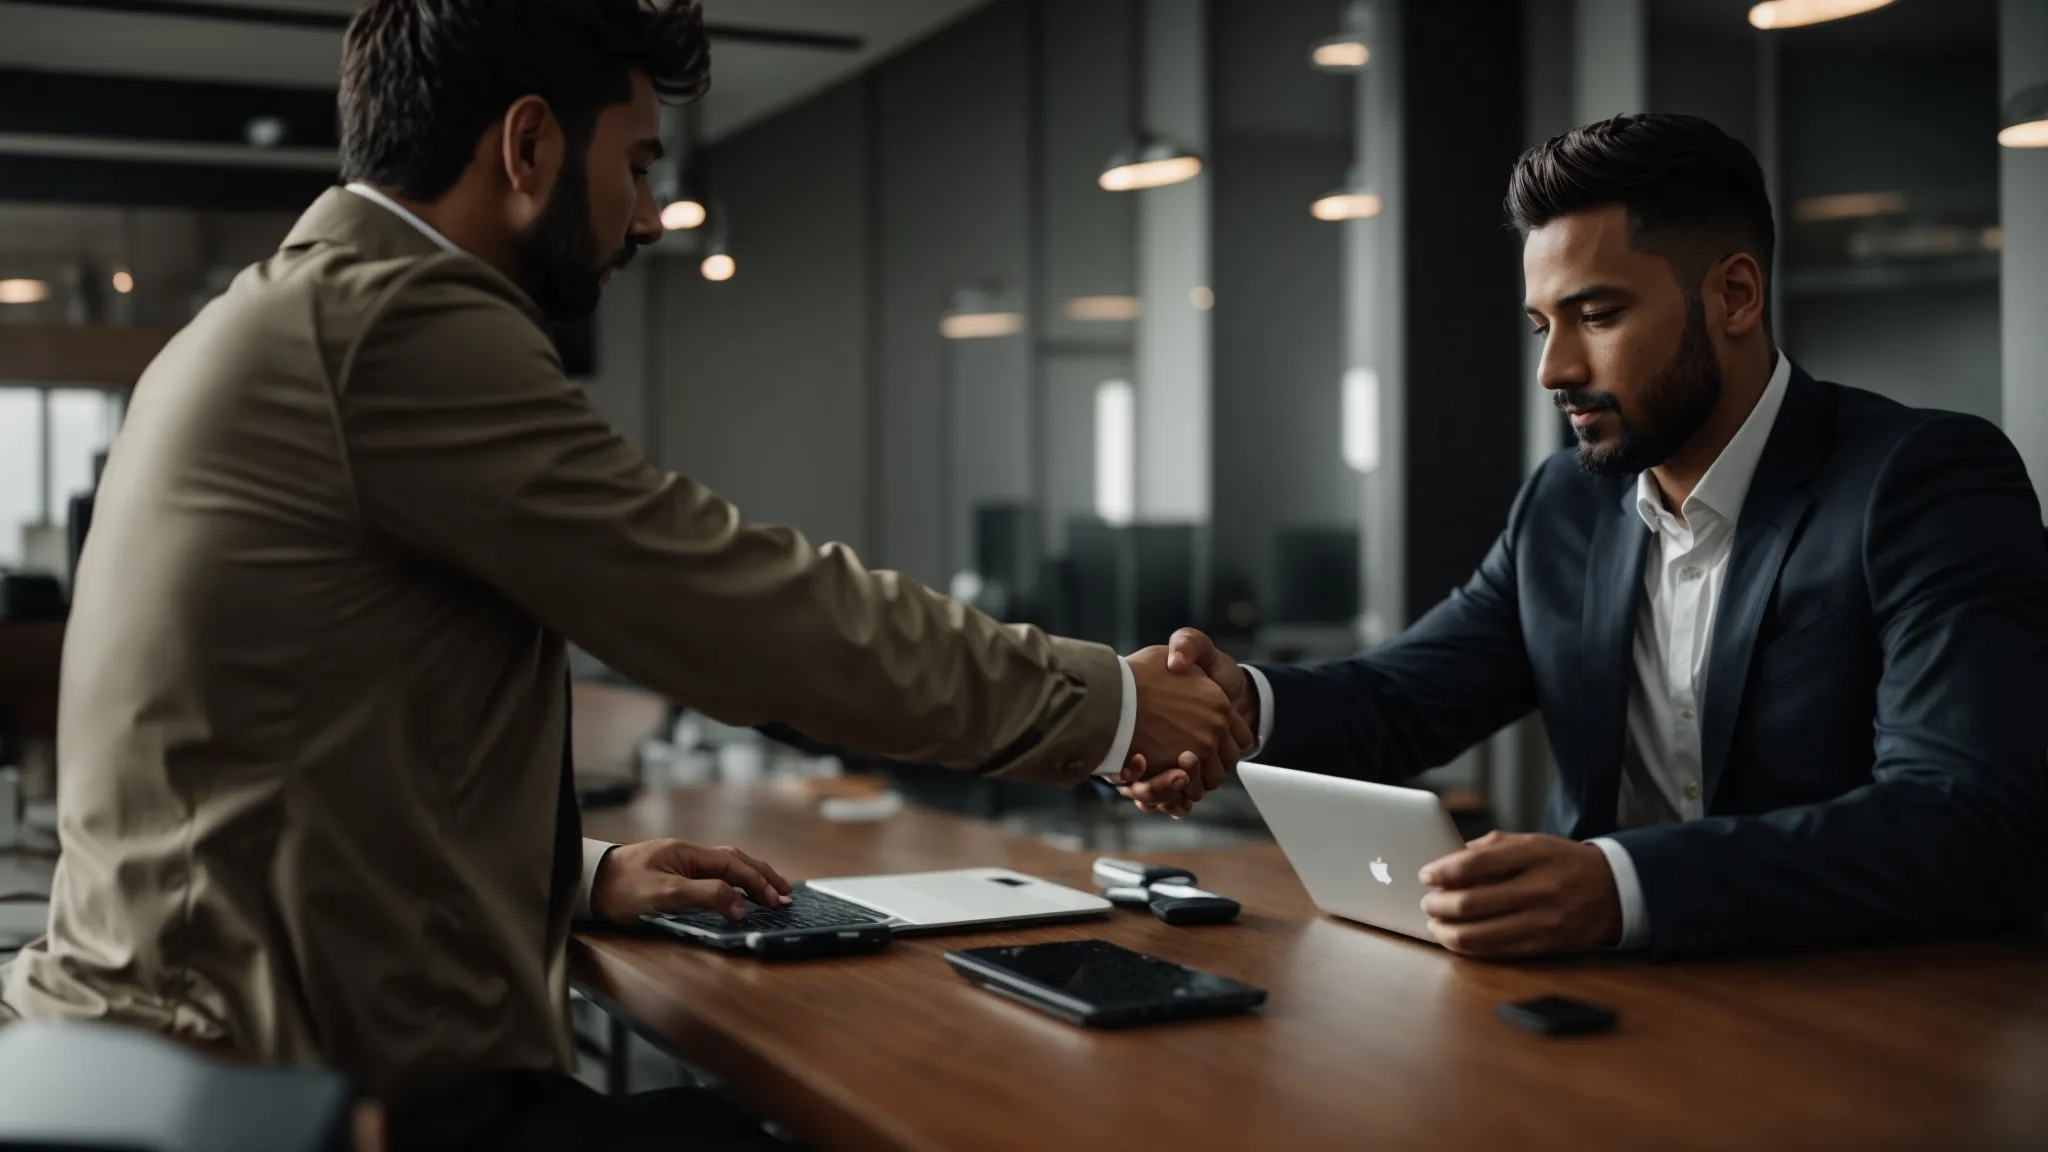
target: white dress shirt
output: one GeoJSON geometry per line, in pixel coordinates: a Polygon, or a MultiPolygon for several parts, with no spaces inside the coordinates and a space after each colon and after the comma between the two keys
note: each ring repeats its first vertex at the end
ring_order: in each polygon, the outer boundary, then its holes
{"type": "MultiPolygon", "coordinates": [[[[1791,364],[1781,352],[1768,383],[1751,413],[1682,505],[1682,519],[1667,510],[1653,476],[1645,470],[1627,498],[1652,532],[1644,570],[1644,591],[1633,631],[1633,662],[1616,824],[1623,829],[1702,817],[1702,752],[1700,718],[1714,619],[1741,509],[1789,386],[1791,364]]],[[[1602,836],[1589,841],[1603,852],[1613,873],[1622,909],[1621,948],[1640,947],[1647,937],[1648,919],[1640,881],[1626,848],[1602,836]]],[[[1259,748],[1269,742],[1275,721],[1271,685],[1259,668],[1246,666],[1260,700],[1259,748]]]]}
{"type": "MultiPolygon", "coordinates": [[[[1135,681],[1127,661],[1119,657],[1121,676],[1121,707],[1119,725],[1108,753],[1095,771],[1096,776],[1110,778],[1120,775],[1133,739],[1137,712],[1135,681]]],[[[413,227],[445,251],[459,251],[458,246],[418,216],[376,188],[360,182],[353,182],[345,186],[347,191],[385,208],[413,227]]],[[[589,901],[596,874],[606,854],[617,845],[586,837],[583,842],[583,866],[573,912],[576,919],[589,919],[592,913],[589,901]]]]}

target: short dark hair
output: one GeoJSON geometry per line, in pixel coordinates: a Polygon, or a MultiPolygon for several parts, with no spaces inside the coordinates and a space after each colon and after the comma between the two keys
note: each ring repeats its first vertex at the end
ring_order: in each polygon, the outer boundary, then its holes
{"type": "Polygon", "coordinates": [[[1775,247],[1775,226],[1761,167],[1749,149],[1708,120],[1686,115],[1651,113],[1616,117],[1574,129],[1522,154],[1514,168],[1506,201],[1507,218],[1522,236],[1560,217],[1616,203],[1626,208],[1631,247],[1665,256],[1690,297],[1708,265],[1738,250],[1751,254],[1765,274],[1767,286],[1775,247]]]}
{"type": "Polygon", "coordinates": [[[449,190],[469,164],[481,134],[519,98],[533,94],[545,99],[572,142],[586,146],[601,108],[630,100],[632,71],[645,71],[659,94],[670,99],[695,100],[709,87],[708,47],[701,10],[695,0],[365,0],[345,33],[339,97],[342,177],[369,182],[412,200],[435,200],[449,190]]]}

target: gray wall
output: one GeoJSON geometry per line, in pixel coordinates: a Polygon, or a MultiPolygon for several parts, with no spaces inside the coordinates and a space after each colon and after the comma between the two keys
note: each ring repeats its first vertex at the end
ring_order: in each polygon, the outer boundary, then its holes
{"type": "Polygon", "coordinates": [[[929,582],[941,582],[968,560],[967,509],[974,495],[1007,493],[1029,469],[1028,425],[1012,421],[973,427],[958,419],[947,429],[947,414],[1006,409],[1030,387],[1028,345],[1018,337],[974,342],[974,347],[947,348],[936,328],[954,286],[963,280],[1000,279],[1019,292],[1028,290],[1027,99],[1028,7],[1014,2],[984,9],[892,61],[876,72],[874,190],[879,199],[877,398],[880,404],[879,467],[882,520],[877,548],[881,560],[929,582]],[[951,404],[941,391],[948,374],[957,386],[951,404]]]}
{"type": "Polygon", "coordinates": [[[730,237],[739,273],[724,284],[703,281],[694,258],[657,259],[659,281],[647,295],[658,363],[648,366],[658,383],[661,461],[732,498],[751,520],[795,525],[815,540],[839,539],[863,548],[874,539],[869,517],[870,438],[866,435],[870,398],[867,310],[869,271],[864,90],[858,82],[818,97],[720,145],[713,158],[717,197],[734,204],[730,237]]]}
{"type": "Polygon", "coordinates": [[[1270,601],[1276,576],[1271,566],[1273,536],[1286,526],[1353,527],[1359,518],[1359,483],[1341,456],[1341,378],[1346,365],[1344,302],[1345,225],[1315,220],[1308,210],[1313,201],[1343,184],[1355,152],[1352,130],[1355,79],[1316,72],[1305,65],[1306,46],[1342,25],[1343,5],[1332,0],[1272,0],[1256,5],[1214,5],[1213,266],[1217,306],[1213,313],[1214,411],[1212,565],[1217,577],[1250,578],[1261,601],[1270,601]]]}
{"type": "Polygon", "coordinates": [[[1995,283],[1953,288],[1937,288],[1803,298],[1789,303],[1787,326],[1793,336],[1787,346],[1796,362],[1818,377],[1876,391],[1908,405],[1965,412],[1996,421],[2001,419],[1999,291],[1995,283]]]}
{"type": "Polygon", "coordinates": [[[1900,286],[1876,289],[1860,284],[1856,265],[1813,252],[1820,229],[1791,220],[1796,203],[1806,197],[1843,192],[1898,191],[1905,193],[1911,222],[1987,226],[1997,218],[1996,80],[1988,44],[1983,51],[1787,51],[1779,64],[1785,165],[1779,214],[1786,224],[1780,290],[1785,293],[1781,341],[1793,358],[1814,373],[1886,394],[1905,403],[2000,417],[1999,300],[1994,259],[1974,253],[1954,260],[1892,262],[1900,286]]]}
{"type": "MultiPolygon", "coordinates": [[[[2042,322],[2048,315],[2048,149],[2000,149],[2001,222],[2004,238],[2002,281],[2003,414],[2007,431],[2021,450],[2038,491],[2048,495],[2048,325],[2042,322]]],[[[2003,0],[2001,7],[2000,95],[2007,98],[2026,86],[2048,83],[2048,5],[2035,0],[2003,0]]]]}

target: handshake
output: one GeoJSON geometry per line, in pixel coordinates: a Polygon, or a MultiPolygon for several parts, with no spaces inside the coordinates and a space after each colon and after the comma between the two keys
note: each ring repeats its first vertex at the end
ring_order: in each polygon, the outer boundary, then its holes
{"type": "Polygon", "coordinates": [[[1205,794],[1222,786],[1225,771],[1254,745],[1258,723],[1256,691],[1241,667],[1199,630],[1188,628],[1175,632],[1169,644],[1146,648],[1126,658],[1137,687],[1138,714],[1127,761],[1117,790],[1142,810],[1184,817],[1205,794]]]}

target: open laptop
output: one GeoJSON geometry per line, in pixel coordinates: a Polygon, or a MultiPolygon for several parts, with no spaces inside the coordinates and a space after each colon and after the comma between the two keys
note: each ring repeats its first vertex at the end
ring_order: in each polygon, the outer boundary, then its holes
{"type": "Polygon", "coordinates": [[[1241,761],[1237,770],[1250,796],[1316,905],[1334,915],[1433,942],[1420,903],[1427,890],[1417,878],[1423,865],[1466,846],[1435,793],[1241,761]]]}
{"type": "Polygon", "coordinates": [[[737,922],[708,909],[644,917],[649,924],[714,947],[740,949],[759,934],[886,924],[895,935],[967,929],[993,929],[1040,922],[1106,916],[1114,905],[1102,897],[1002,868],[972,868],[946,871],[821,879],[795,886],[791,905],[766,909],[749,903],[747,914],[737,922]]]}

